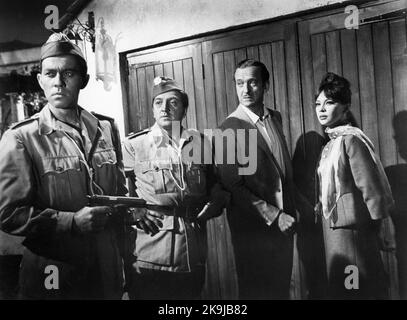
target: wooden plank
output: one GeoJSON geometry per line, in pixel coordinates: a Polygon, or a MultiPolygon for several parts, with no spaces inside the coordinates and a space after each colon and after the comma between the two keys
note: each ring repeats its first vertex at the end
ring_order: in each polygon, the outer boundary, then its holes
{"type": "MultiPolygon", "coordinates": [[[[407,41],[406,34],[406,19],[398,19],[390,22],[390,34],[391,56],[393,80],[394,103],[396,116],[402,112],[407,110],[407,53],[406,55],[407,49],[406,45],[407,41]]],[[[407,159],[400,156],[400,153],[398,156],[398,163],[406,163],[407,159]]],[[[404,141],[399,141],[405,145],[405,137],[403,137],[404,141]]]]}
{"type": "Polygon", "coordinates": [[[169,63],[165,63],[163,64],[163,68],[164,76],[167,77],[172,78],[174,77],[173,72],[173,67],[172,62],[167,62],[169,63]]]}
{"type": "Polygon", "coordinates": [[[356,33],[357,37],[358,59],[359,73],[360,96],[362,115],[362,127],[366,135],[371,139],[375,146],[377,154],[380,154],[380,148],[378,136],[377,124],[378,120],[377,115],[377,108],[374,77],[374,71],[373,50],[372,46],[371,25],[362,26],[356,33]]]}
{"type": "Polygon", "coordinates": [[[195,102],[196,108],[196,121],[197,129],[203,132],[207,128],[213,128],[208,126],[207,119],[207,108],[205,105],[204,75],[204,68],[202,56],[202,44],[196,44],[192,46],[192,60],[194,79],[195,102]]]}
{"type": "MultiPolygon", "coordinates": [[[[374,51],[374,58],[376,86],[377,107],[378,115],[378,124],[380,151],[380,156],[384,167],[397,164],[397,155],[396,148],[391,127],[392,120],[394,116],[394,110],[393,95],[391,75],[390,46],[389,41],[389,31],[387,22],[372,24],[374,51]]],[[[389,293],[391,298],[395,299],[399,297],[398,278],[398,273],[396,267],[396,261],[393,253],[383,252],[385,269],[389,275],[390,284],[389,293]]],[[[395,237],[395,234],[391,234],[393,230],[386,224],[386,233],[391,237],[395,237]]]]}
{"type": "Polygon", "coordinates": [[[312,58],[312,62],[314,77],[314,86],[315,90],[314,93],[316,93],[318,89],[320,83],[323,77],[327,71],[327,63],[326,48],[325,35],[323,34],[311,35],[312,58]]]}
{"type": "Polygon", "coordinates": [[[183,65],[183,75],[184,79],[185,91],[188,95],[189,101],[189,105],[187,113],[187,118],[188,128],[192,128],[197,129],[196,112],[195,94],[194,85],[194,76],[192,62],[192,58],[188,59],[185,59],[182,61],[183,65]]]}
{"type": "Polygon", "coordinates": [[[246,59],[247,59],[247,57],[246,48],[242,48],[234,50],[235,55],[235,59],[237,65],[238,64],[242,61],[246,59]]]}
{"type": "Polygon", "coordinates": [[[129,70],[128,85],[128,91],[129,103],[127,119],[128,123],[128,132],[126,133],[135,132],[140,129],[140,125],[139,121],[140,117],[140,112],[138,95],[139,97],[138,90],[138,85],[136,68],[130,66],[129,70]]]}
{"type": "Polygon", "coordinates": [[[258,60],[259,58],[259,49],[257,45],[253,46],[247,47],[247,58],[250,59],[258,60]]]}
{"type": "Polygon", "coordinates": [[[272,51],[273,71],[275,95],[276,109],[281,112],[283,129],[286,140],[289,150],[291,150],[291,141],[290,126],[288,105],[287,92],[286,71],[285,66],[285,62],[284,41],[272,42],[272,51]]]}
{"type": "MultiPolygon", "coordinates": [[[[174,79],[185,91],[184,78],[183,64],[182,60],[178,60],[173,62],[174,78],[174,79]]],[[[187,118],[184,118],[182,122],[182,124],[183,126],[188,127],[189,125],[187,121],[187,118]]]]}
{"type": "Polygon", "coordinates": [[[143,119],[147,119],[147,126],[149,127],[153,125],[154,121],[152,109],[152,89],[154,77],[154,68],[153,66],[149,66],[145,68],[146,70],[146,77],[145,82],[146,80],[147,96],[147,104],[145,105],[141,105],[141,107],[143,111],[143,119]]]}
{"type": "MultiPolygon", "coordinates": [[[[313,55],[309,30],[309,21],[305,21],[298,23],[299,54],[301,70],[301,82],[303,103],[304,133],[312,132],[316,132],[322,135],[324,134],[315,114],[315,95],[317,88],[313,88],[315,83],[313,69],[313,55]]],[[[315,148],[306,148],[306,142],[307,142],[307,145],[316,146],[318,145],[318,135],[309,135],[311,140],[309,141],[305,141],[306,136],[303,136],[302,143],[302,147],[298,146],[300,150],[304,150],[302,157],[305,161],[315,159],[317,159],[320,151],[315,148]]]]}
{"type": "MultiPolygon", "coordinates": [[[[127,57],[124,55],[119,55],[120,82],[120,86],[122,94],[123,119],[124,121],[124,132],[126,137],[130,131],[130,126],[132,125],[130,111],[131,107],[135,105],[129,101],[133,99],[130,95],[129,80],[131,76],[135,77],[135,74],[131,74],[131,66],[128,61],[127,57]]],[[[0,138],[1,138],[5,125],[3,117],[3,107],[1,99],[0,102],[0,138]]]]}
{"type": "Polygon", "coordinates": [[[148,127],[148,118],[147,114],[149,106],[151,106],[151,102],[149,102],[148,98],[147,89],[146,76],[146,72],[145,68],[138,68],[136,72],[137,72],[138,93],[138,102],[137,106],[139,118],[138,121],[139,127],[135,129],[140,130],[144,129],[148,127]]]}
{"type": "Polygon", "coordinates": [[[216,104],[214,80],[214,70],[212,50],[212,43],[209,41],[202,43],[202,53],[203,63],[205,70],[205,101],[207,120],[207,128],[214,128],[221,124],[221,122],[217,120],[216,104]]]}
{"type": "Polygon", "coordinates": [[[278,23],[273,23],[259,27],[254,30],[244,31],[237,31],[227,34],[223,37],[218,38],[211,41],[212,53],[233,50],[239,48],[243,46],[247,47],[252,46],[257,46],[261,43],[270,42],[284,39],[284,24],[277,22],[278,23]]]}
{"type": "Polygon", "coordinates": [[[390,75],[392,74],[390,56],[389,30],[387,22],[373,24],[374,64],[374,71],[376,83],[377,110],[378,112],[378,122],[380,153],[381,161],[385,167],[397,163],[397,153],[395,144],[391,128],[392,120],[394,116],[394,106],[392,85],[392,81],[390,75]]]}
{"type": "Polygon", "coordinates": [[[227,113],[229,114],[233,112],[236,108],[239,103],[238,98],[236,93],[235,82],[234,77],[236,64],[234,55],[234,51],[227,51],[223,53],[224,57],[225,77],[225,87],[227,106],[227,113]]]}
{"type": "Polygon", "coordinates": [[[270,81],[269,88],[265,94],[264,97],[264,102],[266,106],[273,108],[275,108],[274,93],[274,83],[273,72],[272,59],[271,44],[264,44],[259,46],[259,60],[263,63],[264,63],[268,70],[270,75],[270,81]]]}
{"type": "MultiPolygon", "coordinates": [[[[304,132],[303,121],[304,121],[303,116],[300,81],[300,76],[298,52],[298,45],[295,26],[294,23],[287,32],[288,36],[285,42],[286,50],[285,49],[287,77],[288,99],[288,105],[290,129],[291,149],[291,156],[294,154],[297,142],[304,132]]],[[[307,108],[307,112],[314,113],[314,108],[310,107],[307,108]]]]}
{"type": "MultiPolygon", "coordinates": [[[[315,94],[316,94],[323,76],[326,72],[326,59],[325,40],[325,36],[322,34],[311,36],[311,53],[312,57],[313,89],[311,99],[311,106],[315,106],[315,94]]],[[[317,131],[322,134],[322,128],[315,114],[315,110],[314,108],[313,116],[314,128],[317,128],[317,131]]]]}
{"type": "Polygon", "coordinates": [[[164,75],[163,64],[156,64],[158,65],[154,65],[154,77],[164,76],[162,75],[164,75]]]}
{"type": "Polygon", "coordinates": [[[191,56],[191,45],[186,45],[188,46],[183,46],[175,48],[165,50],[157,51],[150,53],[137,53],[133,55],[129,55],[129,60],[131,64],[137,64],[137,67],[142,67],[153,66],[162,63],[172,62],[172,61],[184,59],[191,56]]]}
{"type": "Polygon", "coordinates": [[[207,236],[208,252],[208,256],[206,265],[207,269],[206,271],[207,277],[206,276],[205,294],[204,298],[215,299],[221,299],[220,284],[219,269],[218,252],[217,230],[216,223],[215,219],[212,219],[207,222],[207,236]]]}
{"type": "Polygon", "coordinates": [[[224,61],[223,53],[215,53],[213,57],[215,88],[216,105],[217,117],[218,121],[222,122],[228,114],[226,94],[224,61]]]}
{"type": "Polygon", "coordinates": [[[183,69],[183,64],[181,60],[178,60],[173,62],[174,78],[174,79],[184,90],[184,86],[183,69]]]}
{"type": "Polygon", "coordinates": [[[326,42],[327,64],[327,71],[335,73],[342,76],[341,50],[340,39],[340,35],[339,31],[331,31],[333,32],[326,33],[325,38],[326,42]]]}
{"type": "Polygon", "coordinates": [[[232,294],[230,272],[233,271],[229,269],[228,258],[229,255],[228,250],[228,243],[226,238],[227,232],[226,228],[227,222],[226,217],[224,214],[214,219],[215,224],[216,228],[215,229],[217,241],[217,245],[218,262],[219,282],[220,294],[223,299],[229,299],[232,294]]]}
{"type": "Polygon", "coordinates": [[[351,85],[352,96],[351,109],[350,109],[356,120],[359,126],[361,123],[361,110],[359,88],[358,64],[357,57],[356,34],[354,30],[345,30],[347,29],[341,31],[341,50],[342,58],[343,76],[348,79],[351,85]]]}

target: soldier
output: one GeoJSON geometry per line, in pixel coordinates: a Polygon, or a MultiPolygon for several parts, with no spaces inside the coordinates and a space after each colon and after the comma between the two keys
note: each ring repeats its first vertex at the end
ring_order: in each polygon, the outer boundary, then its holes
{"type": "Polygon", "coordinates": [[[107,221],[112,209],[108,207],[87,207],[87,195],[94,194],[125,195],[126,191],[119,138],[113,119],[89,112],[78,105],[78,93],[87,85],[88,79],[86,62],[80,48],[71,42],[62,34],[53,34],[41,48],[41,71],[38,75],[38,81],[49,103],[36,115],[12,126],[4,135],[0,143],[0,227],[5,232],[26,237],[24,243],[25,249],[20,269],[20,297],[24,299],[61,299],[102,298],[115,299],[122,297],[122,268],[115,230],[107,221]]]}
{"type": "Polygon", "coordinates": [[[214,167],[211,163],[212,146],[205,136],[194,130],[182,128],[180,123],[186,114],[188,106],[188,96],[173,79],[162,77],[154,79],[152,104],[155,124],[150,128],[129,136],[124,144],[124,162],[126,172],[134,173],[136,189],[138,196],[153,204],[169,206],[174,209],[156,211],[141,209],[132,209],[136,225],[136,235],[132,273],[132,283],[129,296],[134,299],[194,299],[199,297],[204,280],[204,267],[206,251],[205,226],[202,222],[221,213],[227,196],[214,181],[214,167]],[[204,157],[209,155],[210,161],[205,161],[204,157]],[[191,157],[191,151],[196,153],[191,157]]]}

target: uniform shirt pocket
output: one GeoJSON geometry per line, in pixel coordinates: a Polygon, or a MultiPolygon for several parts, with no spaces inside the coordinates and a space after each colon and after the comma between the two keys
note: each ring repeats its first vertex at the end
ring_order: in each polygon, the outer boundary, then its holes
{"type": "Polygon", "coordinates": [[[80,165],[78,156],[59,156],[57,157],[45,157],[41,159],[42,165],[41,177],[47,174],[60,174],[65,172],[69,170],[73,170],[80,171],[80,165]]]}
{"type": "Polygon", "coordinates": [[[168,267],[174,264],[174,254],[175,250],[174,245],[175,234],[174,229],[174,216],[164,216],[163,225],[158,233],[153,236],[146,234],[143,230],[137,229],[137,233],[135,249],[134,253],[138,261],[146,262],[158,266],[164,266],[168,267]]]}
{"type": "Polygon", "coordinates": [[[151,191],[156,194],[175,192],[175,185],[172,177],[176,175],[174,171],[174,165],[168,160],[145,160],[137,162],[135,167],[136,179],[141,181],[143,185],[147,186],[152,189],[151,191]]]}
{"type": "Polygon", "coordinates": [[[68,156],[44,157],[40,159],[40,184],[37,192],[37,196],[41,203],[51,208],[68,211],[76,209],[75,205],[78,203],[78,199],[82,197],[86,192],[86,183],[85,176],[82,171],[79,156],[68,156]]]}
{"type": "Polygon", "coordinates": [[[116,154],[113,148],[109,149],[101,150],[95,152],[93,157],[96,165],[99,168],[105,165],[114,165],[117,163],[117,159],[116,154]]]}
{"type": "Polygon", "coordinates": [[[117,157],[114,148],[109,148],[107,149],[97,150],[93,156],[93,166],[95,174],[95,180],[98,185],[102,188],[105,194],[110,195],[115,195],[117,192],[117,179],[118,175],[117,164],[117,157]]]}

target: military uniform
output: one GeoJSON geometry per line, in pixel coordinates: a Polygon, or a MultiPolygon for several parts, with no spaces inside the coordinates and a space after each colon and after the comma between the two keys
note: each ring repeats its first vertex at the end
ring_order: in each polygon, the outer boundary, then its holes
{"type": "Polygon", "coordinates": [[[115,230],[111,225],[106,225],[105,230],[99,233],[80,235],[72,231],[73,214],[88,204],[86,195],[93,194],[123,195],[127,192],[123,170],[119,136],[112,119],[88,112],[80,107],[80,122],[77,128],[54,117],[47,104],[42,111],[31,118],[15,125],[5,133],[0,143],[1,152],[0,157],[0,223],[1,229],[11,234],[25,236],[24,244],[25,250],[20,271],[20,290],[23,298],[120,298],[122,293],[122,270],[115,230]],[[59,290],[48,290],[44,285],[46,275],[45,268],[51,264],[59,269],[59,290]]]}
{"type": "MultiPolygon", "coordinates": [[[[206,252],[206,243],[205,232],[196,221],[196,216],[204,207],[209,200],[209,192],[214,184],[213,166],[207,161],[211,154],[211,146],[208,140],[196,130],[184,129],[178,145],[155,124],[151,128],[129,136],[125,141],[123,150],[125,171],[134,173],[136,191],[138,196],[153,204],[169,206],[174,208],[172,212],[161,211],[164,216],[163,224],[158,233],[153,236],[147,234],[141,229],[137,229],[134,253],[134,268],[143,274],[153,270],[187,275],[194,273],[200,273],[200,290],[203,279],[203,270],[206,252]],[[196,155],[192,160],[187,157],[191,155],[191,148],[196,155]]],[[[180,290],[191,284],[183,282],[180,290]]]]}

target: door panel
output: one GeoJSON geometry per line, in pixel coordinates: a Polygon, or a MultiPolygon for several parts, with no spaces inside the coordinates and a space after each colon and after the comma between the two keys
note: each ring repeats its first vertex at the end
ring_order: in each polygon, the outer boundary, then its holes
{"type": "Polygon", "coordinates": [[[154,122],[151,109],[152,99],[152,87],[153,79],[158,76],[167,76],[173,78],[188,93],[189,99],[189,106],[186,119],[183,124],[190,128],[196,128],[202,130],[206,127],[206,115],[204,104],[202,64],[201,46],[200,43],[181,47],[144,53],[132,54],[127,57],[129,68],[129,105],[132,107],[128,109],[130,131],[136,131],[144,129],[151,126],[154,122]]]}
{"type": "Polygon", "coordinates": [[[217,127],[238,105],[234,82],[234,74],[236,65],[245,58],[259,59],[266,65],[270,73],[270,87],[265,96],[265,104],[281,112],[283,120],[283,128],[291,154],[294,150],[294,145],[302,132],[300,123],[302,118],[301,100],[299,96],[300,89],[296,48],[296,33],[294,24],[284,23],[266,25],[251,31],[247,31],[210,41],[203,42],[203,56],[205,67],[206,106],[213,110],[208,121],[210,127],[217,127]]]}

